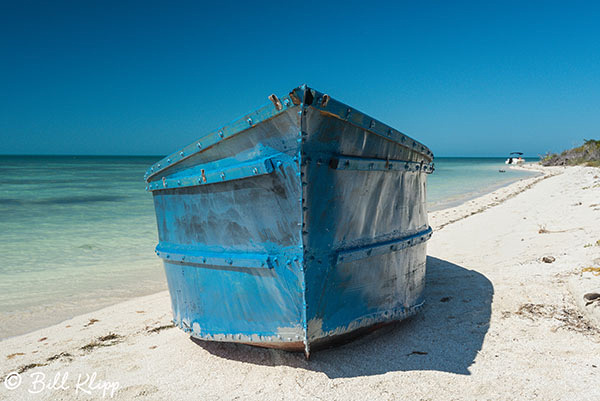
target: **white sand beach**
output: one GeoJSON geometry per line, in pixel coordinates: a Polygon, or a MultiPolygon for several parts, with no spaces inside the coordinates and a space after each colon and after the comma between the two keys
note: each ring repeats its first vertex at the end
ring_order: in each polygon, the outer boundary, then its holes
{"type": "Polygon", "coordinates": [[[384,328],[340,347],[314,352],[308,361],[303,355],[225,343],[192,342],[188,334],[171,326],[170,300],[167,292],[136,298],[41,330],[0,341],[0,400],[68,400],[108,398],[127,400],[306,399],[343,400],[388,399],[429,400],[452,399],[480,400],[485,399],[600,400],[600,325],[600,301],[586,306],[582,294],[592,291],[600,292],[600,277],[581,269],[600,265],[600,194],[600,168],[579,167],[542,168],[534,165],[524,167],[542,170],[545,175],[524,179],[454,208],[430,213],[430,223],[435,231],[428,247],[426,306],[416,317],[384,328]],[[103,393],[102,384],[114,383],[103,393]],[[86,377],[96,374],[93,385],[86,377]],[[8,379],[9,372],[20,372],[8,379]]]}

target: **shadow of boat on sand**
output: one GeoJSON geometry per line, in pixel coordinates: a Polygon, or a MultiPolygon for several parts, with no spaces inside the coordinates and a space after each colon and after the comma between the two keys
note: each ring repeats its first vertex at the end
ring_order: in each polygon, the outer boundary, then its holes
{"type": "Polygon", "coordinates": [[[426,307],[413,318],[386,326],[347,344],[314,352],[309,360],[305,360],[304,355],[231,343],[210,342],[192,339],[209,353],[219,357],[253,364],[269,366],[287,366],[325,373],[330,378],[355,377],[376,375],[397,371],[432,370],[470,375],[469,368],[481,347],[489,326],[493,293],[493,286],[487,278],[479,273],[438,258],[427,256],[426,307]]]}

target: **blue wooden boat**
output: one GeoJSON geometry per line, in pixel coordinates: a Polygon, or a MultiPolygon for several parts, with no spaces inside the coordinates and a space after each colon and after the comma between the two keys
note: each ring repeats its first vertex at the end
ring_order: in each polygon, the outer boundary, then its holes
{"type": "Polygon", "coordinates": [[[270,103],[234,122],[212,132],[151,166],[146,174],[147,190],[153,193],[159,237],[156,254],[163,259],[176,324],[197,339],[243,343],[309,353],[311,349],[414,315],[422,306],[426,259],[426,242],[432,234],[426,211],[426,176],[433,171],[433,154],[426,146],[390,127],[328,96],[302,85],[283,97],[269,96],[270,103]]]}

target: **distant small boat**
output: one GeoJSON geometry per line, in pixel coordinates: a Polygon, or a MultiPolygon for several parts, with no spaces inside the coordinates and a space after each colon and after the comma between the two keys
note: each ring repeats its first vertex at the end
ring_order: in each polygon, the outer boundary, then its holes
{"type": "Polygon", "coordinates": [[[507,170],[499,169],[500,174],[501,173],[505,173],[506,171],[507,170]]]}
{"type": "Polygon", "coordinates": [[[282,98],[271,94],[269,104],[228,125],[209,133],[190,145],[154,164],[146,173],[147,188],[153,195],[157,221],[159,242],[155,252],[163,259],[176,324],[196,339],[242,343],[309,353],[311,349],[414,315],[424,304],[426,241],[433,235],[427,219],[426,200],[426,176],[433,171],[433,153],[424,145],[394,129],[316,90],[301,85],[282,98]]]}
{"type": "Polygon", "coordinates": [[[522,164],[526,161],[522,157],[523,153],[521,152],[511,152],[509,156],[505,162],[505,164],[510,165],[517,165],[522,164]]]}

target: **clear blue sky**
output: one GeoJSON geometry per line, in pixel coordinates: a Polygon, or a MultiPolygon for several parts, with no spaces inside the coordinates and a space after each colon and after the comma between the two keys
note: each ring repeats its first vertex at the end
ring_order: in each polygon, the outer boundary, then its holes
{"type": "Polygon", "coordinates": [[[303,82],[383,121],[428,145],[437,156],[502,156],[517,149],[531,155],[568,148],[581,143],[584,138],[600,138],[600,3],[507,1],[489,2],[382,2],[366,1],[318,2],[307,1],[178,3],[145,1],[1,2],[0,12],[0,154],[167,154],[193,141],[201,135],[266,103],[269,93],[284,94],[303,82]]]}

